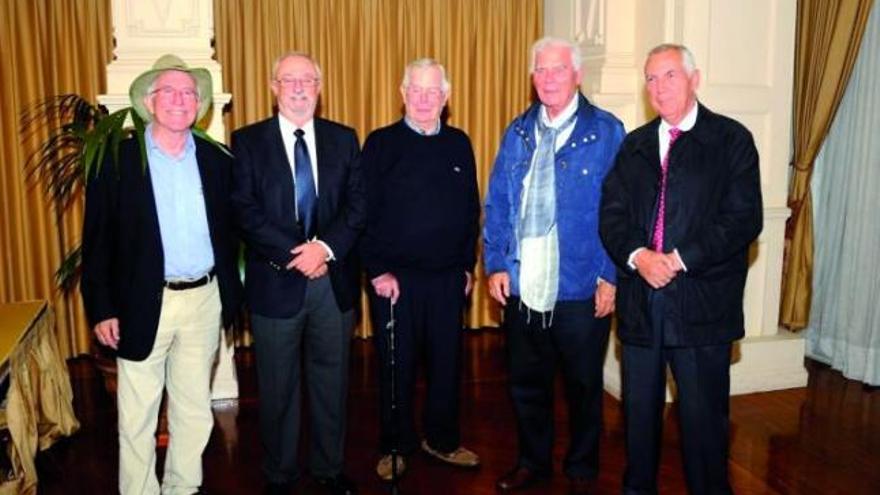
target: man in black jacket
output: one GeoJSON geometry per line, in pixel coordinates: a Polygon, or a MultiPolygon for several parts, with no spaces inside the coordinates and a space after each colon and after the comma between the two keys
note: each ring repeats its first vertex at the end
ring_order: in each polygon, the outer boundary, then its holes
{"type": "Polygon", "coordinates": [[[225,151],[193,135],[190,127],[208,111],[212,97],[211,75],[206,69],[190,69],[178,57],[167,54],[131,84],[131,104],[148,125],[144,134],[147,166],[144,170],[138,140],[130,139],[120,143],[118,164],[110,156],[90,179],[87,189],[82,251],[83,278],[81,286],[86,312],[99,343],[117,350],[119,451],[119,491],[123,494],[160,493],[155,471],[155,431],[163,388],[168,392],[169,441],[162,485],[164,493],[195,493],[202,481],[201,456],[213,426],[209,380],[219,342],[221,325],[229,324],[238,310],[241,288],[235,261],[237,247],[229,202],[232,160],[225,151]]]}
{"type": "MultiPolygon", "coordinates": [[[[469,137],[464,132],[441,122],[441,113],[448,99],[450,88],[443,66],[431,59],[419,59],[407,65],[400,89],[406,108],[406,116],[392,125],[373,131],[366,140],[362,157],[368,202],[368,221],[362,247],[365,268],[372,287],[370,293],[371,311],[381,363],[381,457],[376,469],[379,476],[387,480],[391,478],[392,429],[396,427],[399,452],[409,455],[418,447],[413,415],[417,356],[425,351],[428,382],[422,449],[428,454],[453,465],[471,467],[480,463],[477,455],[460,445],[459,396],[462,313],[465,301],[472,287],[476,237],[478,232],[479,204],[474,157],[469,137]],[[386,325],[393,316],[395,321],[396,351],[396,392],[399,415],[394,425],[390,406],[389,333],[386,325]]],[[[398,473],[402,472],[406,462],[398,462],[398,473]]]]}
{"type": "Polygon", "coordinates": [[[650,102],[659,117],[630,133],[621,146],[615,165],[605,180],[602,196],[600,230],[605,245],[618,266],[619,337],[623,344],[623,397],[626,426],[627,465],[624,476],[624,494],[657,494],[656,478],[659,459],[667,364],[671,367],[677,385],[682,446],[688,490],[695,494],[731,494],[727,471],[728,439],[729,370],[732,342],[744,336],[743,293],[748,265],[748,247],[761,231],[763,215],[757,152],[750,132],[738,122],[710,111],[697,102],[696,93],[701,77],[690,52],[681,45],[661,45],[650,51],[645,67],[645,80],[650,102]]]}
{"type": "Polygon", "coordinates": [[[236,161],[233,197],[238,221],[247,247],[245,285],[255,343],[260,400],[260,430],[265,453],[263,469],[269,483],[268,492],[287,493],[288,486],[299,478],[297,457],[301,410],[301,372],[303,361],[309,394],[311,434],[308,466],[315,480],[335,494],[354,493],[355,485],[343,474],[349,353],[354,320],[354,301],[358,291],[357,272],[350,255],[364,221],[364,201],[357,159],[359,148],[354,129],[314,116],[322,84],[320,66],[308,54],[291,52],[276,59],[271,85],[278,107],[278,115],[235,131],[231,138],[236,161]]]}

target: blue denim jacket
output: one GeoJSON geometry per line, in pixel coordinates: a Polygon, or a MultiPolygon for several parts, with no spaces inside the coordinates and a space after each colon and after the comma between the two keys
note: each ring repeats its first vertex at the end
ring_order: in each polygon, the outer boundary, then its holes
{"type": "MultiPolygon", "coordinates": [[[[603,180],[613,164],[620,144],[625,135],[622,123],[613,115],[590,104],[584,96],[579,94],[575,127],[565,145],[556,152],[555,159],[557,226],[560,260],[558,301],[586,300],[594,294],[598,277],[612,283],[616,282],[615,266],[607,254],[600,240],[598,228],[598,211],[603,180]]],[[[523,180],[529,169],[535,148],[535,123],[540,111],[540,104],[536,103],[514,120],[506,130],[490,177],[485,207],[484,244],[484,263],[487,273],[506,272],[510,275],[512,294],[519,296],[519,252],[515,231],[521,207],[523,180]]]]}

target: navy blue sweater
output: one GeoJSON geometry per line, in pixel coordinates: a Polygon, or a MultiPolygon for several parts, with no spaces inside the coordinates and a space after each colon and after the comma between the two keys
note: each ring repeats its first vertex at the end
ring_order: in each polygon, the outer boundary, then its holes
{"type": "Polygon", "coordinates": [[[373,131],[366,140],[361,157],[367,195],[368,221],[361,248],[365,268],[370,279],[387,272],[414,270],[433,271],[456,269],[472,271],[475,263],[480,208],[474,156],[470,140],[462,130],[442,125],[439,134],[427,136],[417,133],[401,120],[394,124],[373,131]]]}

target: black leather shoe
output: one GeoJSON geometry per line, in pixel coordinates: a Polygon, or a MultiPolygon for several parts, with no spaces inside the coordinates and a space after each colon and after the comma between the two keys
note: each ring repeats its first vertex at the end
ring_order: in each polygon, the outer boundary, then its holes
{"type": "Polygon", "coordinates": [[[581,477],[570,478],[570,489],[569,491],[570,495],[589,495],[591,488],[592,488],[593,480],[587,478],[581,477]]]}
{"type": "Polygon", "coordinates": [[[265,486],[263,491],[263,495],[289,495],[291,488],[289,484],[285,483],[276,483],[270,482],[265,486]]]}
{"type": "Polygon", "coordinates": [[[315,483],[327,490],[325,491],[332,495],[355,495],[357,492],[357,488],[354,482],[343,474],[340,474],[334,477],[318,477],[314,478],[315,483]]]}
{"type": "Polygon", "coordinates": [[[525,467],[518,466],[497,480],[496,486],[499,491],[506,492],[514,491],[524,489],[547,480],[548,476],[537,473],[525,467]]]}

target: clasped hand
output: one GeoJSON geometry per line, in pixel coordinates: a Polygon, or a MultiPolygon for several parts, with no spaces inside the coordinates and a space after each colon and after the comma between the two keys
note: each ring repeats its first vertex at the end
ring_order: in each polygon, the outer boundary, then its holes
{"type": "Polygon", "coordinates": [[[659,289],[664,287],[670,283],[678,274],[683,268],[677,255],[673,253],[662,253],[648,249],[644,249],[637,254],[635,258],[634,263],[640,276],[654,289],[659,289]]]}
{"type": "Polygon", "coordinates": [[[289,270],[297,270],[310,279],[316,279],[326,274],[328,269],[327,264],[328,252],[319,242],[311,241],[299,245],[290,251],[293,256],[292,260],[285,266],[289,270]]]}

